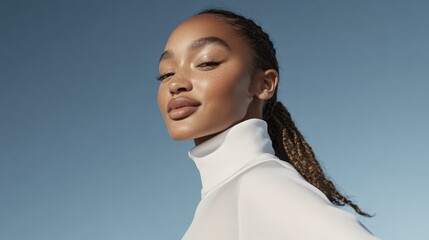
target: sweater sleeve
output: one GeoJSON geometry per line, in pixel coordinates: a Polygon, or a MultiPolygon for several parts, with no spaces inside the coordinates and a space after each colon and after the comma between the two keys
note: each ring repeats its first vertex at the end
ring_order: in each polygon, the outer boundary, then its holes
{"type": "Polygon", "coordinates": [[[304,180],[293,167],[274,161],[267,161],[249,169],[240,176],[237,205],[237,211],[239,222],[239,240],[258,240],[262,239],[277,240],[315,240],[377,240],[374,236],[360,223],[354,215],[336,207],[330,202],[322,192],[304,180]]]}

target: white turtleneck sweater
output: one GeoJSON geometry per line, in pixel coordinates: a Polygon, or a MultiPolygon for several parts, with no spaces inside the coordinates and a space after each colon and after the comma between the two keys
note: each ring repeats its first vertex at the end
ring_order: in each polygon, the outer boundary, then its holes
{"type": "Polygon", "coordinates": [[[239,123],[190,150],[188,155],[195,163],[200,173],[202,182],[201,199],[196,210],[192,223],[182,239],[187,240],[316,240],[372,240],[377,239],[363,227],[353,214],[349,213],[334,206],[322,192],[309,183],[288,163],[277,158],[274,154],[271,141],[267,131],[267,125],[265,121],[258,119],[251,119],[239,123]]]}

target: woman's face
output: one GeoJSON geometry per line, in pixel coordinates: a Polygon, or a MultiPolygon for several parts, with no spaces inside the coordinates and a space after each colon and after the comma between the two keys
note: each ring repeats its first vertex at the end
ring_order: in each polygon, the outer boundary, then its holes
{"type": "Polygon", "coordinates": [[[176,140],[194,139],[196,144],[200,143],[237,123],[250,118],[261,117],[262,109],[254,100],[256,87],[252,80],[252,53],[246,42],[234,31],[230,25],[212,15],[205,14],[193,17],[178,26],[171,34],[159,62],[160,80],[158,95],[158,101],[159,107],[170,134],[176,140]]]}

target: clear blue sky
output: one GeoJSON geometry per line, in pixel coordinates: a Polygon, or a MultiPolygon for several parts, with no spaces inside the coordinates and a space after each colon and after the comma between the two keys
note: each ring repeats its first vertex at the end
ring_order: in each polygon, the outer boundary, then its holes
{"type": "Polygon", "coordinates": [[[176,25],[203,8],[216,6],[230,8],[253,18],[265,28],[275,42],[281,67],[280,99],[284,102],[330,176],[345,193],[354,198],[366,211],[377,214],[372,219],[360,218],[367,227],[382,239],[426,239],[429,234],[429,186],[429,140],[429,13],[429,1],[398,1],[366,0],[344,1],[150,1],[57,1],[8,1],[0,0],[0,240],[95,240],[180,239],[191,222],[200,194],[201,186],[199,173],[187,153],[193,142],[178,142],[170,140],[156,103],[158,59],[170,32],[176,25]]]}

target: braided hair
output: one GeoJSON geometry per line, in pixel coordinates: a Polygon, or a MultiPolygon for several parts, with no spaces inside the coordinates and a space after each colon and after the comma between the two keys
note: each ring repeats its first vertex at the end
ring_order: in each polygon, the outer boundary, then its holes
{"type": "MultiPolygon", "coordinates": [[[[310,183],[322,191],[333,204],[338,206],[342,206],[346,204],[353,208],[359,214],[368,217],[372,216],[361,210],[358,205],[339,192],[331,180],[327,178],[312,149],[306,141],[296,126],[288,110],[281,102],[277,100],[277,87],[271,99],[265,101],[263,109],[263,118],[268,124],[268,132],[273,144],[275,155],[284,161],[288,162],[310,183]]],[[[207,14],[211,14],[219,18],[232,26],[246,41],[253,50],[253,68],[263,70],[274,69],[279,73],[279,67],[274,46],[268,34],[257,24],[252,20],[230,11],[221,9],[208,9],[200,12],[196,15],[207,14]]]]}

